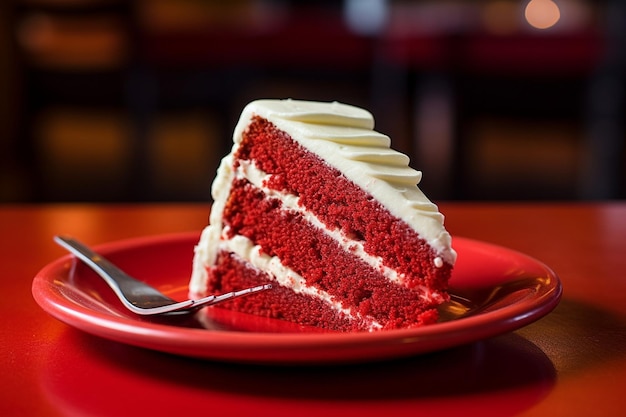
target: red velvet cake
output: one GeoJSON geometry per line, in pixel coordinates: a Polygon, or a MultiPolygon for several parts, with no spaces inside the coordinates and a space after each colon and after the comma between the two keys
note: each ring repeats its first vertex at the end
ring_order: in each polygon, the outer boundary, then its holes
{"type": "Polygon", "coordinates": [[[390,149],[390,138],[373,130],[373,117],[365,110],[344,104],[286,100],[261,100],[250,103],[244,110],[234,133],[234,145],[230,154],[223,159],[212,187],[213,203],[209,222],[196,249],[190,290],[195,296],[227,292],[266,283],[274,284],[271,290],[214,306],[339,331],[371,331],[413,327],[437,322],[437,306],[448,299],[447,286],[456,255],[450,245],[451,239],[443,224],[443,216],[418,188],[422,173],[408,167],[408,156],[390,149]]]}

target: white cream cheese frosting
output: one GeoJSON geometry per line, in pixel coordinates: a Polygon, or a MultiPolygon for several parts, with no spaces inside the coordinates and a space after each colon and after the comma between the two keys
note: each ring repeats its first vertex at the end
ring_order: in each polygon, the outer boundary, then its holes
{"type": "MultiPolygon", "coordinates": [[[[223,159],[212,187],[213,205],[210,217],[210,224],[203,232],[200,242],[196,248],[192,278],[190,285],[191,292],[202,293],[206,287],[206,266],[212,264],[219,250],[216,243],[225,238],[222,232],[222,214],[233,177],[243,175],[232,171],[233,155],[237,150],[245,130],[254,116],[259,116],[270,121],[280,130],[284,131],[305,148],[317,154],[329,164],[344,174],[347,178],[372,195],[396,217],[401,219],[416,231],[436,252],[435,265],[440,268],[444,263],[455,264],[456,253],[451,246],[451,237],[444,227],[444,217],[418,187],[423,174],[409,167],[409,157],[390,148],[390,138],[373,130],[375,121],[367,110],[336,102],[327,103],[293,100],[282,100],[257,100],[245,106],[234,132],[234,145],[231,153],[223,159]]],[[[251,178],[265,175],[251,168],[248,174],[252,183],[262,183],[262,178],[251,178]]]]}

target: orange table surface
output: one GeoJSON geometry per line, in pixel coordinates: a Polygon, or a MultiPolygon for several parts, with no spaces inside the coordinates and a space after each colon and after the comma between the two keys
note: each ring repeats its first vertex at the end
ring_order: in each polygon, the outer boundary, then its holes
{"type": "Polygon", "coordinates": [[[71,234],[92,245],[134,237],[200,230],[207,222],[209,205],[189,204],[101,205],[74,204],[0,206],[0,267],[2,272],[0,390],[0,416],[83,416],[170,415],[325,416],[368,415],[595,416],[618,416],[626,412],[626,203],[440,203],[450,234],[481,240],[521,251],[549,265],[558,275],[564,287],[563,299],[554,311],[538,321],[515,332],[446,350],[392,361],[314,367],[298,366],[286,367],[236,364],[180,357],[121,344],[83,333],[52,318],[35,303],[31,294],[32,279],[40,269],[66,253],[52,242],[53,234],[71,234]]]}

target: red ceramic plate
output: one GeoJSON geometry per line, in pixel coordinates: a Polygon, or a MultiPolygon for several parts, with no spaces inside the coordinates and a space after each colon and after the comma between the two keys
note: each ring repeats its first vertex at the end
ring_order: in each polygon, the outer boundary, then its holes
{"type": "MultiPolygon", "coordinates": [[[[441,319],[439,323],[419,328],[369,333],[364,332],[344,333],[323,332],[281,321],[261,318],[214,308],[201,321],[194,318],[144,318],[128,312],[98,277],[83,264],[68,255],[46,266],[35,277],[32,288],[34,298],[45,311],[69,325],[95,335],[132,345],[175,354],[207,359],[253,363],[294,364],[341,363],[393,358],[429,352],[468,343],[517,329],[538,319],[552,310],[560,299],[562,288],[557,276],[544,264],[521,253],[483,242],[455,237],[454,244],[459,256],[450,283],[452,301],[441,307],[441,319]]],[[[194,246],[198,239],[198,234],[179,234],[122,241],[100,246],[97,250],[130,274],[149,283],[175,299],[185,299],[194,246]]]]}

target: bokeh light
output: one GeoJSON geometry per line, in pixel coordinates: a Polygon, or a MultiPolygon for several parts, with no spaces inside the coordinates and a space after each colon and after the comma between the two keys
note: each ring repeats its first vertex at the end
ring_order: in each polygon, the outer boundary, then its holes
{"type": "Polygon", "coordinates": [[[547,29],[553,27],[560,20],[561,14],[559,7],[553,0],[531,0],[527,5],[525,9],[525,18],[530,25],[538,29],[547,29]]]}

